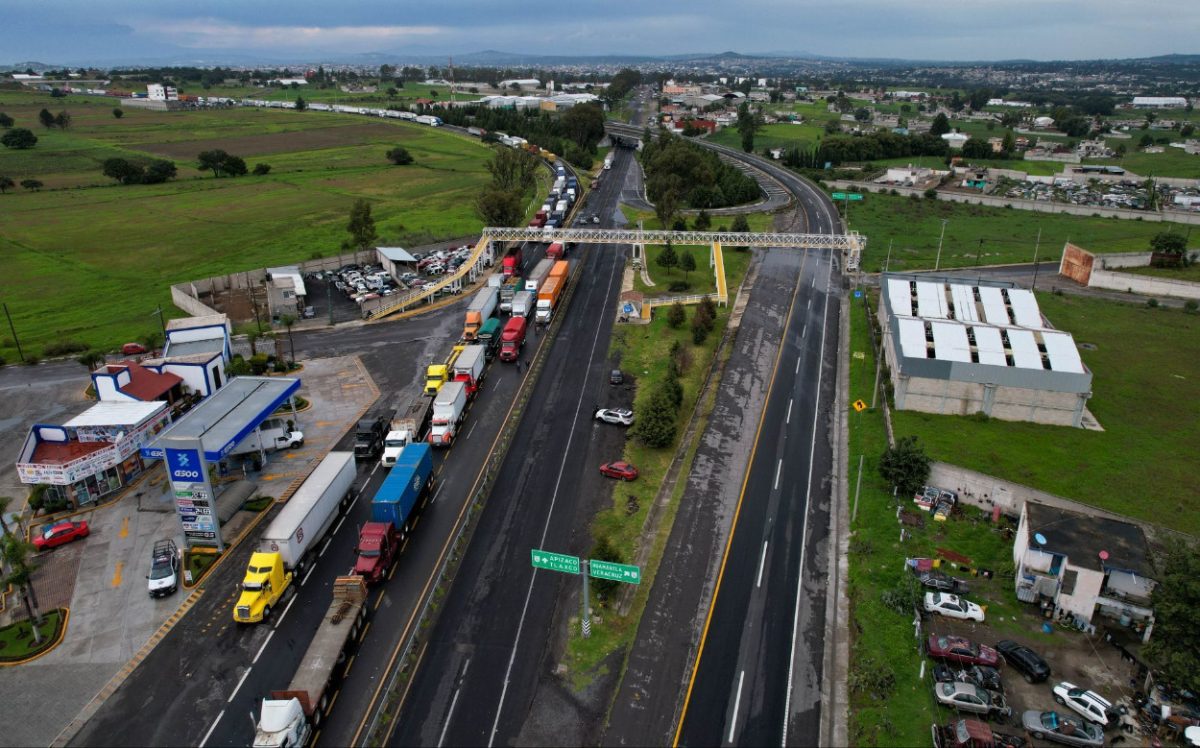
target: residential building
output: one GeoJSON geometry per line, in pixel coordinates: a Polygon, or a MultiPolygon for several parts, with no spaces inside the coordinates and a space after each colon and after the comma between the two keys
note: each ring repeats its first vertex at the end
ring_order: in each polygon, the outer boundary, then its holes
{"type": "Polygon", "coordinates": [[[276,320],[289,315],[298,318],[306,304],[307,292],[303,277],[297,266],[266,268],[268,310],[272,319],[276,320]]]}
{"type": "Polygon", "coordinates": [[[1151,594],[1156,584],[1145,534],[1139,526],[1108,517],[1087,515],[1027,500],[1023,506],[1013,548],[1016,594],[1023,602],[1039,604],[1054,615],[1071,617],[1082,624],[1093,625],[1097,615],[1133,629],[1145,641],[1149,641],[1154,621],[1151,594]]]}
{"type": "Polygon", "coordinates": [[[941,135],[941,138],[946,141],[952,150],[961,150],[966,141],[970,139],[970,135],[964,133],[952,132],[941,135]]]}

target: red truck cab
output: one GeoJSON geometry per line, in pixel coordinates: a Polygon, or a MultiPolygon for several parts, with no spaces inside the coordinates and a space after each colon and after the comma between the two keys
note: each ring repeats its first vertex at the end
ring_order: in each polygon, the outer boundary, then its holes
{"type": "Polygon", "coordinates": [[[381,581],[394,560],[398,547],[399,533],[391,522],[367,522],[361,529],[356,551],[358,555],[353,573],[363,577],[368,584],[375,584],[381,581]]]}
{"type": "Polygon", "coordinates": [[[566,254],[565,244],[562,242],[554,242],[547,248],[546,257],[550,259],[559,260],[563,259],[566,254]]]}
{"type": "Polygon", "coordinates": [[[509,250],[502,260],[502,274],[506,277],[521,275],[522,251],[520,245],[509,250]]]}
{"type": "Polygon", "coordinates": [[[508,320],[501,334],[501,348],[499,356],[501,361],[510,362],[515,362],[518,358],[526,336],[527,322],[525,317],[514,316],[508,320]]]}

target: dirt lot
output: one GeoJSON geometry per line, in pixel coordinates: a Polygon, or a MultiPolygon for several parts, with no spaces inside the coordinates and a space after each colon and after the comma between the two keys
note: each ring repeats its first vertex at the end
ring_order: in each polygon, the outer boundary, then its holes
{"type": "Polygon", "coordinates": [[[393,125],[384,123],[373,123],[312,129],[236,137],[174,142],[142,143],[129,146],[136,149],[176,159],[192,159],[200,152],[213,149],[221,149],[244,157],[352,146],[376,142],[386,138],[396,139],[399,130],[393,125]]]}

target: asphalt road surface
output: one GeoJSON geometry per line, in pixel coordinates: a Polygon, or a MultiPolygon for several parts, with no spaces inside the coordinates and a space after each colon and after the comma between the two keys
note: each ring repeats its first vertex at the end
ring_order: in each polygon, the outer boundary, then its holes
{"type": "MultiPolygon", "coordinates": [[[[574,293],[536,388],[495,484],[407,693],[387,745],[507,745],[520,730],[543,669],[548,628],[553,624],[562,586],[578,579],[530,568],[530,551],[538,548],[586,556],[586,538],[572,532],[593,509],[583,498],[605,494],[595,454],[608,445],[615,455],[623,436],[618,427],[593,423],[592,410],[609,389],[607,351],[624,264],[623,248],[613,245],[581,245],[572,252],[574,293]]],[[[621,178],[607,178],[586,208],[607,218],[615,209],[621,178]]],[[[628,167],[631,153],[621,149],[611,171],[618,176],[628,167]]]]}

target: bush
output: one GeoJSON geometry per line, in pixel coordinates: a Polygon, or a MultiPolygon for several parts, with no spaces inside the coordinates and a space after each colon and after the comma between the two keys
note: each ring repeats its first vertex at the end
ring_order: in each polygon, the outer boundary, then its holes
{"type": "MultiPolygon", "coordinates": [[[[622,555],[612,542],[607,535],[602,535],[597,541],[591,552],[590,558],[615,563],[625,563],[622,555]]],[[[591,584],[600,596],[606,598],[622,584],[619,582],[603,579],[593,579],[591,584]]]]}
{"type": "Polygon", "coordinates": [[[268,359],[266,354],[260,353],[259,354],[252,356],[249,363],[252,375],[259,376],[265,374],[268,368],[268,359]]]}
{"type": "Polygon", "coordinates": [[[677,302],[668,308],[667,317],[667,323],[671,328],[676,329],[680,327],[686,319],[686,313],[682,304],[677,302]]]}
{"type": "Polygon", "coordinates": [[[262,176],[266,175],[270,172],[271,168],[270,164],[262,163],[257,163],[253,168],[252,173],[257,176],[262,176]]]}
{"type": "Polygon", "coordinates": [[[925,190],[923,194],[926,199],[935,200],[937,199],[937,189],[932,187],[925,190]]]}
{"type": "Polygon", "coordinates": [[[1189,300],[1185,302],[1184,307],[1185,311],[1191,313],[1195,313],[1200,307],[1200,303],[1195,300],[1189,300]]]}
{"type": "Polygon", "coordinates": [[[708,330],[702,325],[697,325],[693,321],[692,332],[692,337],[694,345],[703,345],[708,335],[708,330]]]}
{"type": "Polygon", "coordinates": [[[1157,299],[1152,298],[1147,300],[1146,305],[1149,308],[1156,308],[1160,305],[1157,299]]]}
{"type": "Polygon", "coordinates": [[[40,357],[36,355],[30,355],[25,358],[24,363],[29,366],[34,366],[40,363],[40,357]]]}
{"type": "Polygon", "coordinates": [[[638,417],[630,431],[631,435],[638,439],[647,446],[653,448],[662,448],[671,445],[675,440],[677,428],[676,419],[677,412],[671,401],[671,394],[662,386],[653,388],[639,408],[638,417]]]}
{"type": "Polygon", "coordinates": [[[88,351],[89,347],[85,344],[77,341],[62,341],[44,346],[43,355],[48,356],[65,356],[88,351]]]}
{"type": "Polygon", "coordinates": [[[890,696],[895,686],[895,675],[890,666],[885,663],[881,663],[870,657],[865,657],[850,669],[848,676],[848,687],[852,693],[864,695],[878,701],[884,701],[890,696]]]}
{"type": "Polygon", "coordinates": [[[407,149],[402,146],[396,146],[388,151],[386,155],[389,160],[396,165],[406,165],[414,163],[414,159],[407,149]]]}
{"type": "Polygon", "coordinates": [[[673,281],[668,288],[670,292],[682,292],[690,289],[690,283],[685,281],[673,281]]]}

